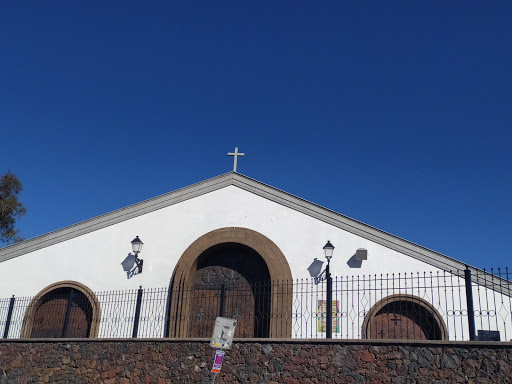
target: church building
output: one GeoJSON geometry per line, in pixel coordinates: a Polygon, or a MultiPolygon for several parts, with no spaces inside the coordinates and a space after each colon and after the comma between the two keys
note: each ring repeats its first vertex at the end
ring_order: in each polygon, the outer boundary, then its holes
{"type": "Polygon", "coordinates": [[[469,267],[464,263],[345,216],[238,173],[230,172],[175,191],[0,249],[0,337],[18,338],[47,337],[210,337],[214,318],[220,315],[238,320],[237,337],[290,338],[384,338],[466,340],[483,335],[499,335],[502,341],[512,338],[510,279],[469,267]]]}

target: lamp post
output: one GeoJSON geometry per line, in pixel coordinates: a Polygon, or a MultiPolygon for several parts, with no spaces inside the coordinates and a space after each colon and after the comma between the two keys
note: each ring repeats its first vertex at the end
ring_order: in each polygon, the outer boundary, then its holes
{"type": "Polygon", "coordinates": [[[327,260],[326,272],[327,294],[327,306],[326,310],[327,314],[326,325],[326,338],[331,339],[332,337],[332,278],[330,272],[330,260],[333,254],[334,247],[329,240],[323,248],[325,256],[327,260]]]}
{"type": "Polygon", "coordinates": [[[139,238],[137,235],[135,239],[131,241],[132,249],[133,252],[135,256],[135,262],[138,268],[138,274],[142,273],[143,265],[143,260],[138,258],[138,255],[141,251],[143,244],[143,243],[139,238]]]}

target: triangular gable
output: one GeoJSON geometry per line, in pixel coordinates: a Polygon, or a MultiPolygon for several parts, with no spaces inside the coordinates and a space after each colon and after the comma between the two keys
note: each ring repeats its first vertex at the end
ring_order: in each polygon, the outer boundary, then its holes
{"type": "Polygon", "coordinates": [[[0,262],[62,242],[111,225],[170,206],[189,199],[229,186],[235,186],[262,197],[364,238],[409,256],[446,271],[454,271],[464,269],[466,265],[459,261],[368,225],[280,190],[238,173],[230,172],[144,201],[43,235],[0,249],[0,262]]]}

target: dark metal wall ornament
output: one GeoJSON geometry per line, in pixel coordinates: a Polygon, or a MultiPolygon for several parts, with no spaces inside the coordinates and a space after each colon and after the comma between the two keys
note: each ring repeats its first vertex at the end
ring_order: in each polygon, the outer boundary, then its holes
{"type": "Polygon", "coordinates": [[[202,271],[201,276],[202,282],[206,285],[211,285],[216,283],[217,281],[218,273],[212,268],[207,268],[202,271]]]}
{"type": "Polygon", "coordinates": [[[226,267],[216,266],[209,266],[199,270],[200,281],[198,277],[196,277],[195,282],[196,285],[203,285],[212,287],[212,286],[224,283],[230,284],[234,283],[238,281],[242,278],[241,274],[237,271],[226,267]]]}
{"type": "Polygon", "coordinates": [[[224,280],[224,282],[234,283],[235,282],[241,278],[241,274],[237,271],[229,268],[221,267],[220,266],[220,270],[224,280]]]}

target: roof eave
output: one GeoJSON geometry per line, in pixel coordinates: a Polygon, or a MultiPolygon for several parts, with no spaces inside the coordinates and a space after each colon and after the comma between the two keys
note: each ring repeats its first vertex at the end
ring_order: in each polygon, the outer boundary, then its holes
{"type": "Polygon", "coordinates": [[[0,249],[0,262],[4,261],[98,230],[178,203],[232,185],[322,221],[409,256],[446,271],[464,269],[466,264],[442,254],[416,244],[311,202],[268,185],[236,172],[229,172],[204,181],[119,209],[25,241],[0,249]]]}

